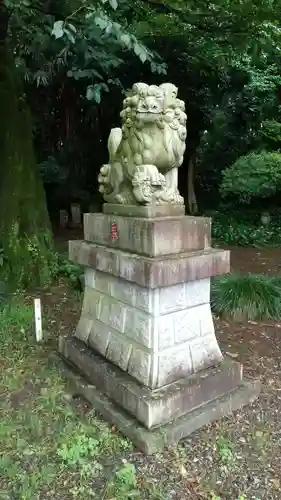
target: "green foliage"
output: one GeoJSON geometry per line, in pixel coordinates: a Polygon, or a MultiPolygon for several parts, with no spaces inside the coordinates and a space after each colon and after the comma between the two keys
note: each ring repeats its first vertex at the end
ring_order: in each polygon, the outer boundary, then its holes
{"type": "Polygon", "coordinates": [[[253,198],[269,198],[276,194],[281,188],[281,154],[264,152],[258,153],[252,152],[245,156],[241,157],[232,165],[224,170],[222,174],[222,182],[220,187],[220,191],[223,197],[231,196],[235,196],[240,203],[250,203],[253,198]]]}
{"type": "Polygon", "coordinates": [[[4,302],[7,298],[9,293],[9,290],[7,285],[4,281],[0,281],[0,304],[4,302]]]}
{"type": "Polygon", "coordinates": [[[133,464],[126,462],[122,468],[118,470],[115,474],[114,480],[110,482],[107,486],[106,491],[104,498],[114,498],[117,500],[128,500],[133,498],[138,499],[140,498],[140,491],[137,487],[137,478],[135,466],[133,464]]]}
{"type": "Polygon", "coordinates": [[[281,81],[279,68],[276,62],[280,58],[277,51],[275,55],[265,52],[258,62],[247,54],[234,54],[228,66],[224,66],[218,86],[222,93],[212,94],[217,96],[217,105],[212,107],[209,105],[211,123],[206,127],[206,131],[203,135],[197,154],[199,164],[197,170],[204,188],[212,192],[215,198],[219,197],[218,187],[221,181],[221,171],[233,164],[240,157],[246,155],[251,151],[260,151],[264,149],[271,151],[278,149],[277,143],[268,140],[263,134],[267,127],[267,121],[278,121],[279,106],[278,95],[281,81]]]}
{"type": "Polygon", "coordinates": [[[265,120],[261,125],[261,132],[260,132],[263,143],[265,148],[271,150],[277,149],[276,150],[280,149],[281,141],[281,124],[279,121],[273,120],[265,120]]]}
{"type": "Polygon", "coordinates": [[[4,265],[6,260],[5,251],[4,253],[4,248],[0,248],[0,267],[1,269],[4,265]]]}
{"type": "Polygon", "coordinates": [[[27,305],[19,298],[14,297],[9,303],[4,305],[0,310],[0,330],[4,332],[5,329],[14,329],[14,334],[20,337],[30,328],[33,322],[33,311],[32,307],[27,305]]]}
{"type": "MultiPolygon", "coordinates": [[[[87,427],[84,425],[79,425],[75,432],[63,438],[62,442],[57,449],[57,455],[62,462],[63,467],[66,471],[72,468],[76,469],[78,478],[76,485],[70,490],[74,498],[80,498],[80,495],[87,498],[95,497],[95,488],[92,488],[91,482],[102,473],[103,467],[99,462],[99,457],[108,450],[113,453],[132,449],[129,442],[116,434],[112,434],[107,425],[102,423],[98,426],[87,427]]],[[[116,494],[116,500],[123,500],[134,497],[125,496],[127,492],[131,490],[133,484],[136,480],[136,475],[130,469],[130,463],[127,467],[125,466],[117,472],[114,478],[106,490],[113,489],[116,494]],[[124,493],[123,497],[118,496],[119,492],[124,493]]],[[[105,491],[101,498],[108,498],[105,491]]]]}
{"type": "MultiPolygon", "coordinates": [[[[119,16],[116,20],[112,11],[106,10],[105,2],[98,3],[94,7],[91,2],[83,4],[79,10],[66,17],[65,21],[55,21],[52,32],[56,40],[60,39],[64,45],[62,49],[71,56],[69,60],[72,66],[66,74],[71,78],[90,82],[87,87],[86,98],[100,104],[102,91],[108,92],[111,85],[117,85],[122,87],[120,80],[114,76],[118,67],[124,63],[124,55],[134,54],[142,63],[149,62],[151,70],[161,74],[165,72],[165,66],[157,59],[156,55],[137,39],[123,20],[123,25],[119,16]],[[71,17],[71,24],[67,21],[71,17]],[[88,44],[85,46],[85,39],[88,44]]],[[[115,0],[109,2],[114,12],[118,5],[115,0]]]]}
{"type": "Polygon", "coordinates": [[[63,276],[67,278],[73,286],[79,289],[81,289],[84,272],[83,274],[83,267],[76,264],[66,259],[58,259],[58,274],[63,276]]]}
{"type": "Polygon", "coordinates": [[[250,246],[258,247],[269,246],[277,246],[281,245],[281,224],[278,216],[266,227],[262,225],[258,217],[254,218],[244,218],[239,214],[233,214],[230,212],[220,213],[222,212],[214,212],[212,220],[212,234],[213,240],[217,243],[221,243],[229,245],[250,246]]]}
{"type": "Polygon", "coordinates": [[[68,443],[63,443],[61,447],[57,451],[58,456],[69,466],[78,465],[83,465],[83,464],[87,458],[96,456],[100,451],[100,444],[98,440],[92,437],[83,434],[76,436],[73,440],[68,443]]]}
{"type": "Polygon", "coordinates": [[[16,60],[17,65],[28,82],[45,86],[50,85],[56,75],[62,76],[62,68],[68,76],[76,81],[80,80],[86,84],[87,92],[85,93],[88,99],[100,102],[101,91],[108,91],[110,86],[115,85],[122,86],[120,81],[116,74],[116,69],[123,64],[125,59],[132,56],[144,63],[149,63],[151,71],[161,74],[165,71],[165,66],[158,56],[138,39],[129,27],[124,17],[122,5],[116,0],[102,0],[94,2],[87,0],[74,0],[70,2],[63,1],[56,5],[52,2],[44,7],[39,0],[30,3],[23,0],[16,2],[10,0],[8,7],[11,14],[10,23],[11,28],[10,37],[17,55],[16,60]]]}
{"type": "MultiPolygon", "coordinates": [[[[92,172],[92,159],[88,153],[84,131],[87,127],[95,139],[94,151],[101,147],[110,126],[118,119],[114,104],[117,95],[120,100],[122,91],[137,80],[148,80],[163,81],[163,76],[180,87],[181,96],[188,104],[188,116],[190,123],[187,147],[186,164],[190,155],[197,159],[196,169],[201,189],[217,194],[221,171],[252,150],[259,150],[263,147],[272,151],[278,149],[278,89],[280,85],[280,5],[276,2],[265,3],[260,0],[227,1],[217,0],[207,4],[202,0],[182,2],[178,0],[155,1],[151,0],[75,0],[43,3],[39,0],[4,0],[11,14],[9,40],[14,51],[17,67],[24,77],[32,94],[34,110],[39,109],[36,91],[33,84],[47,86],[46,94],[49,98],[39,123],[45,122],[48,137],[43,139],[47,154],[57,154],[56,148],[67,152],[65,165],[73,172],[72,160],[82,184],[91,174],[95,188],[96,172],[92,172]],[[49,130],[52,130],[53,137],[49,138],[49,130]]],[[[105,159],[94,158],[97,168],[105,159]]],[[[180,175],[187,176],[183,168],[180,175]]]]}
{"type": "Polygon", "coordinates": [[[223,436],[218,436],[218,437],[216,441],[216,447],[218,451],[221,461],[225,463],[229,463],[233,462],[234,458],[234,446],[233,442],[223,436]]]}
{"type": "Polygon", "coordinates": [[[34,318],[33,308],[27,305],[19,298],[12,297],[11,299],[0,304],[0,343],[2,352],[14,351],[14,355],[20,358],[24,352],[28,351],[31,341],[31,336],[34,318]]]}
{"type": "Polygon", "coordinates": [[[125,463],[123,467],[119,470],[116,472],[116,476],[117,482],[120,488],[122,488],[125,486],[129,485],[135,487],[137,483],[136,474],[136,470],[134,465],[129,463],[125,463]]]}
{"type": "Polygon", "coordinates": [[[281,317],[281,282],[278,278],[265,275],[251,274],[230,274],[221,277],[217,277],[212,281],[211,303],[213,312],[217,315],[233,319],[234,321],[263,320],[279,320],[281,317]]]}

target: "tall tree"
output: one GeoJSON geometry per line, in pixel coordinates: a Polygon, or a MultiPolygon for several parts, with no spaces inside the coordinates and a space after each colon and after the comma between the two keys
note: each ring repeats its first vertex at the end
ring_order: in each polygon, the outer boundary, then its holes
{"type": "Polygon", "coordinates": [[[26,286],[32,283],[44,284],[50,280],[50,264],[52,257],[52,241],[49,220],[43,187],[36,161],[33,148],[33,138],[31,118],[20,79],[19,79],[13,56],[9,46],[8,37],[9,12],[1,1],[0,8],[0,111],[1,115],[0,126],[0,154],[1,158],[0,167],[0,244],[3,254],[3,267],[2,271],[5,280],[13,282],[17,286],[26,286]]]}

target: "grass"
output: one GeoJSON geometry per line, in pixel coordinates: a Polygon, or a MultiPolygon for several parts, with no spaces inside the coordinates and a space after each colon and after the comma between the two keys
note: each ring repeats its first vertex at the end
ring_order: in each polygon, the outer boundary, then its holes
{"type": "Polygon", "coordinates": [[[234,273],[213,279],[211,298],[212,310],[219,316],[227,317],[236,321],[263,320],[277,320],[281,318],[281,285],[280,278],[259,274],[250,274],[234,273]]]}
{"type": "MultiPolygon", "coordinates": [[[[0,310],[0,350],[1,372],[0,399],[1,405],[0,422],[0,500],[7,500],[68,499],[124,500],[134,498],[147,498],[146,486],[140,490],[135,466],[122,457],[132,451],[132,444],[116,432],[114,432],[91,411],[86,414],[71,405],[66,393],[64,380],[60,376],[58,368],[50,364],[42,353],[43,348],[35,344],[32,332],[33,312],[32,307],[17,299],[0,310]]],[[[157,490],[150,499],[159,500],[163,498],[157,490]]]]}
{"type": "MultiPolygon", "coordinates": [[[[222,420],[197,433],[177,446],[153,457],[145,457],[133,449],[131,443],[103,421],[80,400],[74,401],[69,397],[58,367],[50,358],[50,351],[56,348],[56,335],[75,323],[77,316],[68,317],[74,303],[80,307],[76,291],[61,286],[43,296],[44,327],[55,340],[46,345],[38,345],[34,342],[32,297],[13,297],[10,303],[0,309],[0,500],[7,500],[128,500],[132,499],[143,500],[209,500],[213,499],[232,500],[251,498],[271,500],[279,498],[278,479],[280,460],[277,460],[277,473],[266,471],[271,458],[280,447],[272,442],[272,436],[278,436],[278,428],[273,435],[268,416],[265,423],[255,422],[253,414],[222,420]],[[266,496],[255,494],[256,484],[266,486],[266,496]],[[260,482],[248,482],[249,470],[253,470],[260,482]]],[[[266,400],[266,408],[269,415],[269,404],[266,400]]],[[[278,376],[273,387],[278,387],[278,376]]],[[[266,377],[272,381],[273,375],[266,377]]],[[[274,364],[270,361],[270,370],[274,364]]]]}

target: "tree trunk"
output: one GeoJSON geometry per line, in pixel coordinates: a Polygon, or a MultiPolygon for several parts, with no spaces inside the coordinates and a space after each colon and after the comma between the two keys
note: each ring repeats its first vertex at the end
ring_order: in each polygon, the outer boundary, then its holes
{"type": "Polygon", "coordinates": [[[187,185],[188,191],[188,206],[189,212],[190,214],[194,214],[198,213],[198,207],[194,186],[194,163],[192,155],[189,160],[188,169],[187,181],[188,187],[187,185]]]}
{"type": "Polygon", "coordinates": [[[0,6],[0,152],[0,245],[4,261],[0,272],[4,280],[19,287],[35,284],[45,285],[49,282],[51,275],[51,265],[53,261],[52,240],[44,190],[34,153],[31,117],[23,96],[20,82],[14,64],[13,57],[9,50],[6,40],[8,17],[0,6]]]}

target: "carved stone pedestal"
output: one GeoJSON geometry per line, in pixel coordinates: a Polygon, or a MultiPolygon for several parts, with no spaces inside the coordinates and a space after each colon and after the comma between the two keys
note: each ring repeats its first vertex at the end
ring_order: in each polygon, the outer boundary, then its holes
{"type": "Polygon", "coordinates": [[[229,252],[212,249],[210,245],[211,223],[209,218],[187,217],[182,215],[150,218],[153,207],[142,213],[142,217],[117,215],[115,206],[106,205],[104,214],[84,214],[84,229],[85,241],[71,241],[69,245],[70,259],[85,266],[85,288],[82,312],[74,337],[61,337],[59,351],[76,372],[68,371],[74,393],[83,395],[112,423],[128,436],[144,451],[150,453],[185,436],[197,428],[247,403],[258,395],[259,387],[243,380],[243,370],[240,364],[223,358],[216,339],[210,306],[210,277],[229,272],[229,252]]]}

